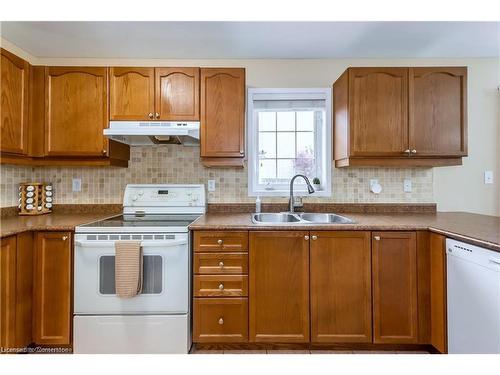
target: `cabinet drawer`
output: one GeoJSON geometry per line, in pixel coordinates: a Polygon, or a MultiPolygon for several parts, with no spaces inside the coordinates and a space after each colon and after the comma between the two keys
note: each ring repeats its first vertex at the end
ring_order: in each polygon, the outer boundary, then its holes
{"type": "Polygon", "coordinates": [[[211,252],[215,251],[236,252],[248,252],[248,232],[240,232],[236,231],[232,232],[208,231],[200,231],[194,233],[194,252],[211,252]]]}
{"type": "Polygon", "coordinates": [[[248,342],[248,298],[194,298],[193,327],[193,342],[248,342]]]}
{"type": "Polygon", "coordinates": [[[194,256],[194,274],[248,274],[248,255],[245,253],[196,253],[194,256]]]}
{"type": "Polygon", "coordinates": [[[222,297],[233,297],[248,296],[248,276],[244,275],[194,275],[194,296],[199,297],[209,297],[213,296],[222,297]]]}

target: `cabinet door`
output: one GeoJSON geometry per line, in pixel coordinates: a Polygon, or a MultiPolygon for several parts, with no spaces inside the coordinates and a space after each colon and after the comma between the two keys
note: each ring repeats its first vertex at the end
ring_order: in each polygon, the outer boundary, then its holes
{"type": "Polygon", "coordinates": [[[1,48],[1,144],[0,150],[4,152],[27,155],[28,131],[28,99],[29,93],[28,89],[29,63],[5,50],[1,48]]]}
{"type": "Polygon", "coordinates": [[[349,68],[349,105],[350,127],[350,156],[409,156],[405,152],[408,148],[408,68],[349,68]]]}
{"type": "Polygon", "coordinates": [[[410,68],[409,73],[409,144],[414,156],[467,156],[467,67],[452,67],[448,68],[438,67],[426,67],[424,68],[410,68]]]}
{"type": "Polygon", "coordinates": [[[107,85],[107,68],[67,67],[48,67],[46,78],[46,153],[50,156],[105,156],[107,152],[107,142],[102,130],[108,126],[107,85]]]}
{"type": "Polygon", "coordinates": [[[245,84],[245,69],[239,68],[201,68],[201,157],[229,158],[233,157],[240,158],[244,157],[245,84]]]}
{"type": "Polygon", "coordinates": [[[1,239],[0,245],[0,347],[15,347],[16,333],[16,318],[15,314],[16,306],[16,236],[11,236],[1,239]]]}
{"type": "Polygon", "coordinates": [[[72,261],[71,252],[71,232],[37,232],[36,237],[34,291],[35,302],[34,326],[34,341],[38,344],[51,344],[66,345],[70,344],[71,298],[72,279],[71,274],[72,261]]]}
{"type": "Polygon", "coordinates": [[[249,283],[249,341],[254,342],[309,342],[309,232],[303,231],[279,231],[275,232],[250,232],[249,269],[250,285],[249,283]]]}
{"type": "Polygon", "coordinates": [[[154,116],[154,68],[113,67],[109,68],[110,84],[110,120],[151,120],[154,116]]]}
{"type": "Polygon", "coordinates": [[[199,121],[199,80],[200,68],[155,68],[155,88],[156,92],[155,99],[155,115],[156,119],[176,121],[176,120],[191,121],[199,121]]]}
{"type": "Polygon", "coordinates": [[[340,232],[311,232],[311,246],[310,251],[311,273],[311,342],[372,342],[371,259],[370,232],[340,232]]]}
{"type": "Polygon", "coordinates": [[[417,293],[417,270],[416,247],[416,232],[372,232],[372,260],[373,294],[373,334],[375,343],[416,343],[418,338],[417,293]]]}
{"type": "Polygon", "coordinates": [[[33,299],[33,232],[25,232],[17,235],[16,268],[16,347],[25,347],[32,343],[32,319],[33,315],[32,311],[33,299]]]}

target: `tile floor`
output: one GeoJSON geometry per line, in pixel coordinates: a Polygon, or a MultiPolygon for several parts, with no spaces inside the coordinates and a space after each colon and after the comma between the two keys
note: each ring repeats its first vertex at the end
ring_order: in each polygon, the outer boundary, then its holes
{"type": "Polygon", "coordinates": [[[193,348],[190,353],[193,354],[431,354],[426,351],[371,351],[367,350],[363,351],[337,350],[198,350],[193,348]]]}

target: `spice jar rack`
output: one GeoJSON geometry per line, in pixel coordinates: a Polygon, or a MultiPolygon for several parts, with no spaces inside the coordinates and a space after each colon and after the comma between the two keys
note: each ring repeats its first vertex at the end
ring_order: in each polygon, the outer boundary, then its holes
{"type": "Polygon", "coordinates": [[[51,184],[41,183],[19,183],[19,215],[37,215],[46,214],[52,212],[53,200],[53,189],[51,184]]]}

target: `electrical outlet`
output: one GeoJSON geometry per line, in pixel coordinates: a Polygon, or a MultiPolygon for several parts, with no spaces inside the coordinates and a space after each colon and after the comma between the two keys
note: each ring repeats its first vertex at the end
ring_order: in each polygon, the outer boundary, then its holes
{"type": "Polygon", "coordinates": [[[215,180],[208,180],[208,190],[209,192],[213,192],[217,189],[216,188],[215,180]]]}
{"type": "Polygon", "coordinates": [[[406,193],[412,192],[412,183],[411,179],[404,179],[403,186],[404,192],[408,192],[406,193]]]}
{"type": "Polygon", "coordinates": [[[72,191],[75,192],[80,192],[81,190],[81,178],[73,178],[72,181],[72,191]]]}
{"type": "Polygon", "coordinates": [[[487,184],[493,184],[493,171],[490,171],[488,170],[484,172],[484,183],[487,184]]]}

